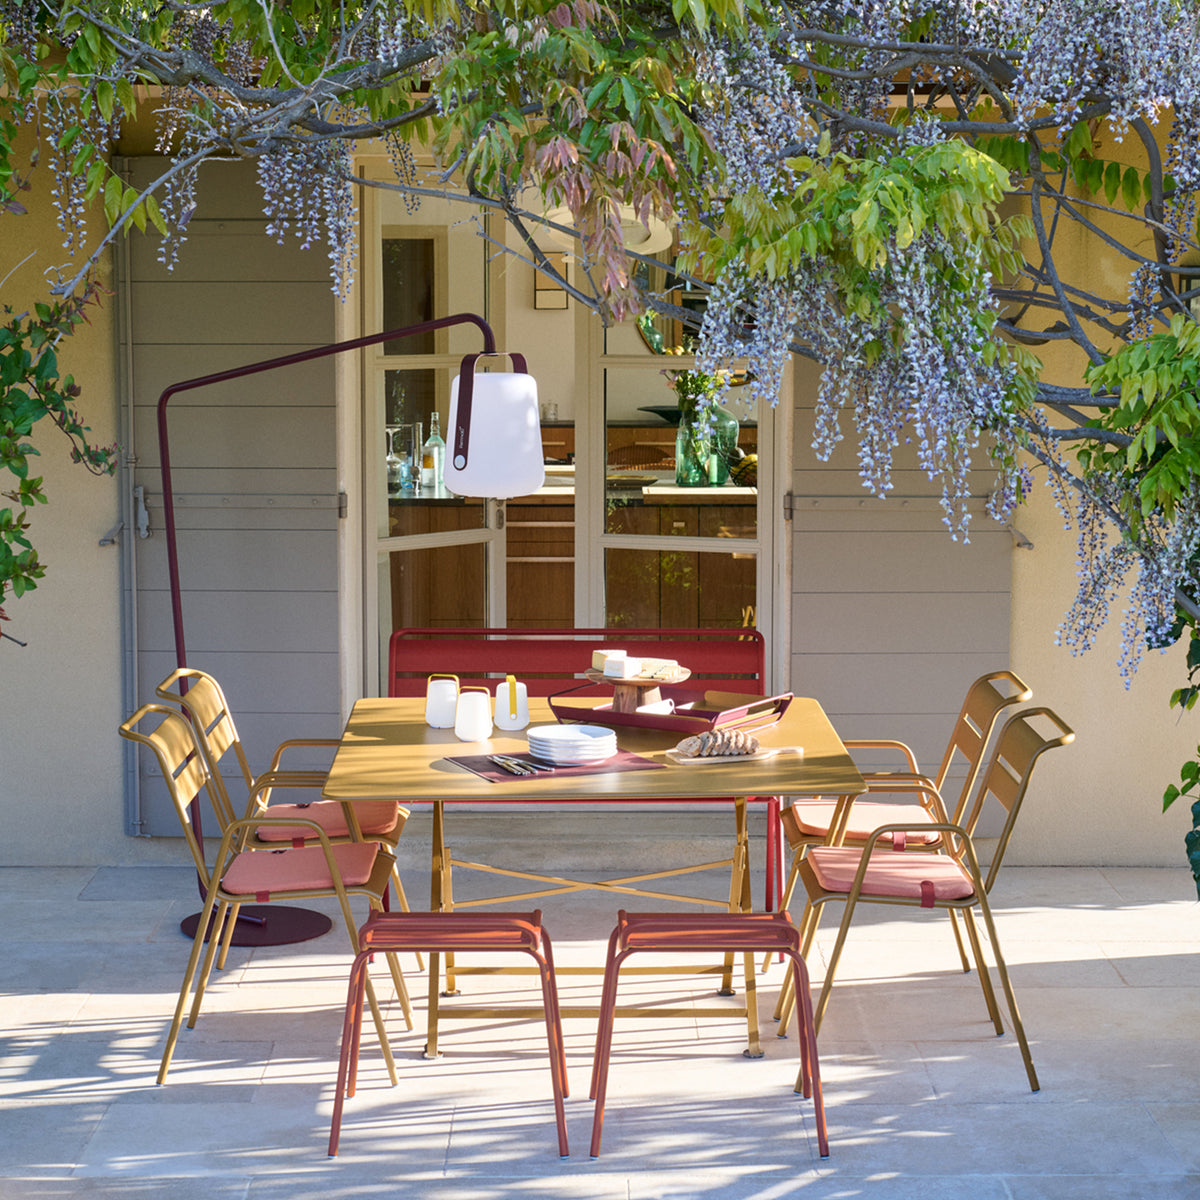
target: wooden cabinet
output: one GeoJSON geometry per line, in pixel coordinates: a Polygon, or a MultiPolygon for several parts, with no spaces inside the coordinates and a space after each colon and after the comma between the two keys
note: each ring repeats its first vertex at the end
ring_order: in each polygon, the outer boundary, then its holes
{"type": "MultiPolygon", "coordinates": [[[[392,628],[421,627],[469,627],[486,625],[486,553],[483,544],[416,549],[394,550],[389,553],[388,570],[390,579],[392,628]]],[[[483,501],[475,499],[450,500],[414,499],[389,503],[389,529],[392,537],[483,527],[483,501]]]]}
{"type": "Polygon", "coordinates": [[[507,557],[506,583],[507,623],[508,628],[572,628],[574,624],[575,510],[573,498],[566,504],[559,498],[529,497],[507,504],[506,531],[507,557]]]}

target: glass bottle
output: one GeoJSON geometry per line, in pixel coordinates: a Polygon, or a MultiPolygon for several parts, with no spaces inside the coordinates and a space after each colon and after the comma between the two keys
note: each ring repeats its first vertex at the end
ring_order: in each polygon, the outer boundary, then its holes
{"type": "Polygon", "coordinates": [[[706,414],[710,438],[710,454],[707,473],[710,486],[723,486],[727,481],[738,443],[739,425],[736,416],[714,402],[709,407],[706,414]]]}
{"type": "Polygon", "coordinates": [[[422,489],[432,489],[436,494],[442,491],[445,453],[445,443],[440,433],[440,422],[439,413],[435,410],[431,415],[430,433],[422,448],[422,457],[420,478],[422,489]]]}

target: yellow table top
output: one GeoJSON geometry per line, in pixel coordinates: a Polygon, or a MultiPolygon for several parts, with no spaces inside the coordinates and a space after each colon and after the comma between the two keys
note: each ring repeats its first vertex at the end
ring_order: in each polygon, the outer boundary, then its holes
{"type": "MultiPolygon", "coordinates": [[[[424,724],[424,698],[365,698],[355,704],[322,794],[325,798],[340,801],[402,800],[406,803],[449,800],[483,803],[655,800],[740,796],[857,795],[865,790],[865,783],[816,699],[795,697],[780,723],[755,733],[763,747],[803,748],[803,754],[785,753],[752,762],[673,765],[664,756],[683,736],[660,730],[616,729],[619,748],[665,764],[665,769],[564,776],[516,776],[494,784],[445,759],[449,756],[528,752],[526,733],[496,730],[488,742],[459,742],[452,729],[433,729],[424,724]]],[[[531,725],[556,723],[545,701],[530,698],[531,725]]]]}

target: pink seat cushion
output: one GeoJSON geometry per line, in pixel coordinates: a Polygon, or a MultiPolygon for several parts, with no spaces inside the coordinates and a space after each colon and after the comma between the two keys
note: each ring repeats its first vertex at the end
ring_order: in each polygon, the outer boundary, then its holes
{"type": "MultiPolygon", "coordinates": [[[[307,806],[292,804],[274,804],[269,806],[265,815],[274,818],[293,817],[317,822],[330,838],[348,837],[350,831],[342,804],[335,801],[320,801],[307,806]]],[[[388,835],[393,831],[397,823],[399,806],[395,800],[359,803],[354,810],[364,837],[388,835]]],[[[257,835],[261,841],[290,841],[314,837],[313,830],[302,826],[265,826],[258,829],[257,835]]]]}
{"type": "MultiPolygon", "coordinates": [[[[887,824],[915,825],[930,822],[928,811],[916,804],[891,804],[859,800],[852,805],[845,837],[863,841],[876,829],[887,824]]],[[[833,820],[835,801],[796,801],[792,807],[796,822],[802,833],[810,836],[825,837],[833,820]]],[[[940,835],[934,831],[907,831],[905,837],[909,844],[931,845],[938,841],[940,835]]],[[[888,843],[892,842],[892,834],[886,834],[880,841],[888,843]]]]}
{"type": "MultiPolygon", "coordinates": [[[[932,884],[934,900],[964,899],[975,894],[971,880],[955,860],[941,854],[912,854],[886,850],[872,853],[862,889],[862,895],[896,897],[921,901],[927,895],[923,883],[932,884]]],[[[849,893],[862,857],[861,849],[817,846],[809,850],[807,859],[819,884],[825,891],[849,893]]]]}
{"type": "MultiPolygon", "coordinates": [[[[281,850],[247,851],[238,855],[222,878],[222,884],[228,892],[240,896],[264,897],[271,893],[332,889],[333,885],[324,852],[319,845],[281,850]]],[[[332,847],[332,853],[343,882],[349,888],[367,883],[379,851],[376,842],[339,843],[332,847]]]]}

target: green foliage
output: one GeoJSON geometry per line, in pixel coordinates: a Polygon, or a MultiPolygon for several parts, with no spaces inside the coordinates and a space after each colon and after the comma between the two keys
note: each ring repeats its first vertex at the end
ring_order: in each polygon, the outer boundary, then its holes
{"type": "Polygon", "coordinates": [[[1123,435],[1117,444],[1095,442],[1081,447],[1077,455],[1085,471],[1113,473],[1136,479],[1136,490],[1125,493],[1123,513],[1135,534],[1142,521],[1157,509],[1169,519],[1182,499],[1195,493],[1200,477],[1200,325],[1184,314],[1175,314],[1168,330],[1124,347],[1101,364],[1088,369],[1086,379],[1094,393],[1119,393],[1119,401],[1090,424],[1094,427],[1123,435]]]}
{"type": "MultiPolygon", "coordinates": [[[[1020,215],[1001,219],[998,210],[1008,188],[1007,170],[993,158],[965,142],[954,140],[880,157],[856,158],[842,152],[830,153],[827,135],[815,155],[788,160],[802,181],[791,194],[769,196],[754,188],[735,194],[724,210],[725,224],[695,241],[682,257],[684,269],[715,275],[729,262],[740,259],[750,271],[774,280],[785,278],[807,259],[820,259],[834,268],[834,286],[843,306],[879,331],[879,338],[903,339],[906,331],[893,320],[886,285],[890,256],[903,253],[930,225],[936,225],[952,245],[968,245],[993,276],[1016,275],[1022,270],[1021,238],[1031,236],[1029,219],[1020,215]]],[[[1016,367],[1023,382],[1022,401],[1031,399],[1040,362],[1024,348],[993,339],[994,313],[982,310],[975,315],[982,339],[1016,367]]],[[[933,264],[951,293],[961,287],[956,260],[935,256],[933,264]]]]}
{"type": "Polygon", "coordinates": [[[0,470],[13,477],[16,485],[0,494],[13,505],[0,508],[0,602],[9,590],[18,597],[35,588],[46,571],[29,537],[29,512],[34,505],[46,503],[41,477],[30,476],[30,460],[40,452],[27,441],[38,421],[48,417],[70,439],[72,459],[95,473],[111,473],[115,468],[115,447],[102,448],[91,445],[74,403],[81,391],[70,376],[60,376],[55,346],[84,318],[83,309],[92,299],[91,292],[72,300],[36,305],[33,314],[15,315],[5,307],[6,323],[0,327],[0,470]]]}
{"type": "MultiPolygon", "coordinates": [[[[1185,836],[1186,853],[1197,887],[1197,893],[1200,898],[1200,745],[1197,745],[1196,758],[1185,761],[1182,765],[1178,784],[1170,784],[1163,793],[1163,807],[1164,813],[1180,796],[1193,799],[1191,811],[1193,827],[1185,836]]],[[[1170,704],[1185,711],[1193,710],[1200,692],[1200,628],[1195,621],[1181,615],[1178,625],[1181,634],[1186,627],[1190,632],[1186,663],[1188,670],[1188,684],[1172,693],[1170,704]]]]}

